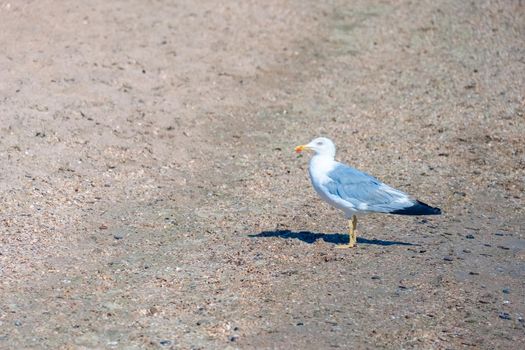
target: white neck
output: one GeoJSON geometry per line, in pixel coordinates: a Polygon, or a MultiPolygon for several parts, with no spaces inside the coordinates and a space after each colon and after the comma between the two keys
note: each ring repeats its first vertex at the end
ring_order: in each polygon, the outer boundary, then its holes
{"type": "Polygon", "coordinates": [[[316,154],[310,159],[309,166],[309,172],[313,182],[315,182],[314,179],[316,179],[322,183],[323,183],[329,180],[327,174],[329,172],[334,168],[336,163],[333,156],[324,154],[316,154]]]}
{"type": "Polygon", "coordinates": [[[330,161],[334,161],[335,159],[335,154],[323,153],[315,153],[312,157],[310,161],[311,162],[315,160],[317,162],[321,162],[321,161],[325,162],[330,161]]]}

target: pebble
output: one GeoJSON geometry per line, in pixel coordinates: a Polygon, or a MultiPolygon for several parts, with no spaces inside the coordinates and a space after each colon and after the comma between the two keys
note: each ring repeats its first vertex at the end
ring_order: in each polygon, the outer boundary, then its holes
{"type": "Polygon", "coordinates": [[[78,345],[82,345],[88,347],[96,347],[99,341],[99,337],[96,334],[92,333],[88,333],[80,336],[75,339],[75,343],[78,345]]]}
{"type": "Polygon", "coordinates": [[[160,343],[160,345],[165,346],[171,345],[172,343],[172,341],[170,340],[162,340],[158,343],[160,343]]]}
{"type": "Polygon", "coordinates": [[[505,312],[500,312],[499,314],[499,318],[503,319],[504,320],[512,320],[512,318],[509,313],[505,312]]]}
{"type": "Polygon", "coordinates": [[[470,234],[469,234],[465,236],[467,239],[475,239],[474,235],[470,234]]]}
{"type": "Polygon", "coordinates": [[[102,306],[109,311],[112,312],[119,310],[121,310],[123,307],[119,304],[112,302],[107,302],[102,305],[102,306]]]}
{"type": "Polygon", "coordinates": [[[121,234],[116,234],[112,237],[114,237],[114,239],[119,240],[123,239],[125,237],[121,234]]]}
{"type": "Polygon", "coordinates": [[[455,260],[453,258],[449,256],[446,256],[442,259],[445,261],[450,261],[448,262],[455,260]]]}
{"type": "Polygon", "coordinates": [[[232,342],[236,341],[239,337],[238,335],[233,335],[229,337],[229,340],[232,342]]]}
{"type": "Polygon", "coordinates": [[[15,326],[22,326],[22,322],[19,320],[15,320],[15,323],[14,321],[15,326]]]}
{"type": "Polygon", "coordinates": [[[466,253],[471,253],[471,250],[467,249],[463,249],[463,252],[466,253]]]}
{"type": "Polygon", "coordinates": [[[480,275],[478,274],[480,273],[471,271],[470,270],[469,275],[480,275]]]}
{"type": "Polygon", "coordinates": [[[510,289],[508,288],[503,288],[502,291],[504,294],[510,294],[510,289]]]}
{"type": "Polygon", "coordinates": [[[378,276],[372,276],[371,279],[374,280],[379,280],[382,279],[378,276]]]}

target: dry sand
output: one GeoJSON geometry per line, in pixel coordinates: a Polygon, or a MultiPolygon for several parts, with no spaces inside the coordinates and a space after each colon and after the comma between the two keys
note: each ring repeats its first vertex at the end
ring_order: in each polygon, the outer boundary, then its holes
{"type": "Polygon", "coordinates": [[[187,349],[237,348],[313,349],[330,348],[357,349],[512,349],[525,341],[525,223],[524,212],[525,144],[525,5],[522,0],[492,1],[301,1],[113,1],[65,2],[47,1],[0,1],[0,243],[0,349],[42,348],[187,349]],[[347,239],[345,218],[315,197],[307,176],[307,157],[296,158],[292,148],[319,135],[331,136],[339,147],[338,159],[353,165],[444,210],[444,216],[430,218],[367,216],[360,221],[359,247],[347,251],[334,248],[347,239]]]}

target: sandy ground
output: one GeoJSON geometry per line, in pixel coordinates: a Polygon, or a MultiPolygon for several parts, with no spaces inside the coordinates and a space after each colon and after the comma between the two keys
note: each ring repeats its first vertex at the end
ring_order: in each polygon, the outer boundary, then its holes
{"type": "Polygon", "coordinates": [[[525,146],[525,4],[521,1],[339,1],[117,1],[62,2],[45,0],[0,2],[0,296],[0,348],[210,349],[215,348],[342,349],[516,349],[525,339],[525,219],[524,214],[525,146]],[[307,157],[297,158],[292,148],[321,134],[333,138],[340,149],[337,157],[445,211],[441,218],[368,216],[360,221],[359,247],[347,251],[334,248],[347,240],[345,218],[315,197],[307,175],[307,157]]]}

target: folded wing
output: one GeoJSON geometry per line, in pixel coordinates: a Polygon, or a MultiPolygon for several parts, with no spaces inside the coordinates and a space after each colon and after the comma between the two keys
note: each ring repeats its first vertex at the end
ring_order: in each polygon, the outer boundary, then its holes
{"type": "Polygon", "coordinates": [[[351,167],[339,163],[328,175],[331,181],[324,184],[331,195],[338,197],[349,203],[351,206],[360,211],[377,212],[410,215],[426,215],[423,213],[418,213],[410,214],[409,208],[417,206],[419,202],[403,192],[395,189],[383,183],[377,179],[369,175],[351,167]]]}

